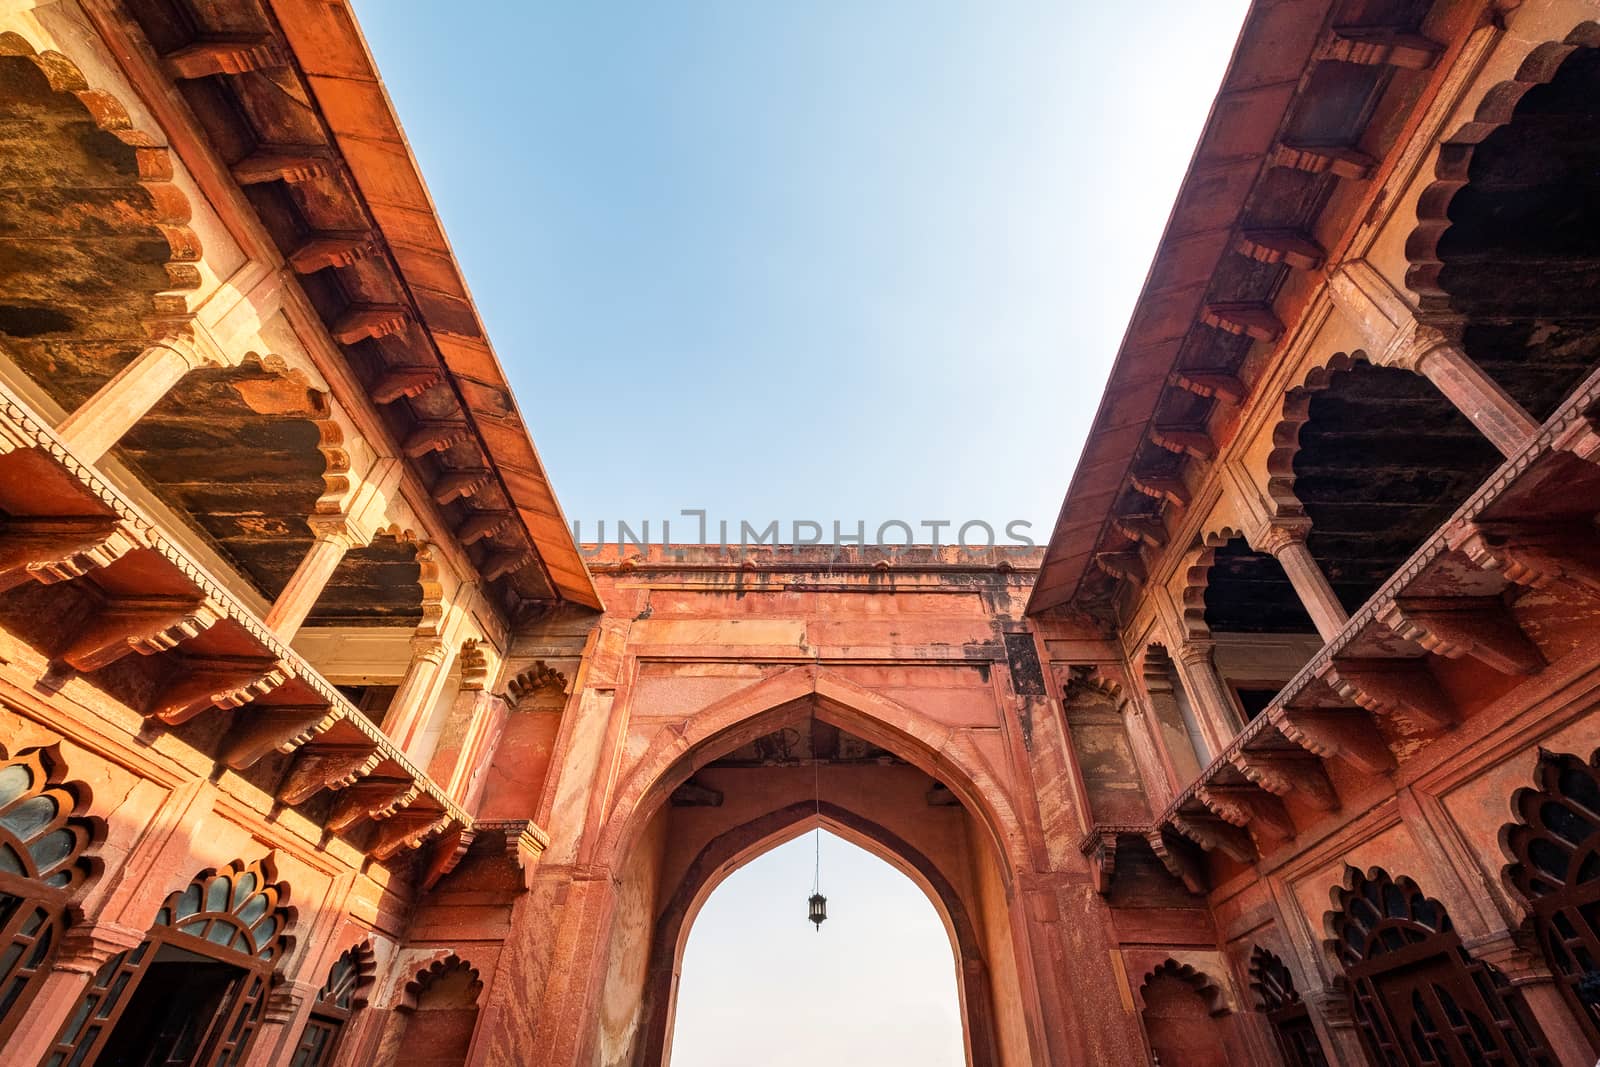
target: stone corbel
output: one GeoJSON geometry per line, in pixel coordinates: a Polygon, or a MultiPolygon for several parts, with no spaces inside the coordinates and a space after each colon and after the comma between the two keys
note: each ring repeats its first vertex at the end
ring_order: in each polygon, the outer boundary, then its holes
{"type": "Polygon", "coordinates": [[[339,790],[347,788],[371,774],[384,757],[376,745],[369,741],[364,743],[307,745],[301,749],[278,788],[276,795],[280,802],[290,806],[302,803],[324,790],[339,790]]]}
{"type": "Polygon", "coordinates": [[[55,662],[86,673],[100,670],[131,653],[150,655],[167,651],[207,630],[224,616],[222,609],[210,600],[202,598],[157,596],[112,598],[80,630],[54,658],[55,662]]]}
{"type": "Polygon", "coordinates": [[[1115,831],[1094,830],[1084,839],[1081,848],[1090,865],[1091,876],[1096,892],[1102,895],[1109,895],[1115,872],[1119,837],[1115,831]]]}
{"type": "Polygon", "coordinates": [[[1454,709],[1423,661],[1408,659],[1378,659],[1334,658],[1320,668],[1318,675],[1330,689],[1364,709],[1383,715],[1400,715],[1427,729],[1450,729],[1457,721],[1454,709]]]}
{"type": "Polygon", "coordinates": [[[180,724],[212,708],[237,708],[256,700],[285,684],[294,675],[287,661],[261,658],[210,658],[185,660],[183,673],[157,697],[146,713],[169,725],[180,724]]]}
{"type": "Polygon", "coordinates": [[[1176,812],[1170,818],[1171,825],[1182,835],[1206,851],[1221,851],[1240,864],[1251,864],[1257,860],[1257,851],[1248,833],[1239,827],[1209,812],[1176,812]]]}
{"type": "Polygon", "coordinates": [[[1393,754],[1377,729],[1371,715],[1362,709],[1281,708],[1270,712],[1274,726],[1288,739],[1318,757],[1342,759],[1360,771],[1370,774],[1388,774],[1398,766],[1393,754]]]}
{"type": "Polygon", "coordinates": [[[1600,595],[1600,536],[1593,525],[1585,523],[1480,522],[1467,522],[1448,533],[1448,545],[1479,566],[1499,573],[1508,581],[1528,588],[1543,589],[1557,583],[1570,583],[1592,594],[1600,595]]]}
{"type": "Polygon", "coordinates": [[[1197,787],[1196,795],[1214,814],[1230,825],[1249,831],[1258,841],[1264,839],[1270,844],[1288,841],[1295,836],[1295,828],[1280,797],[1251,784],[1230,785],[1213,783],[1197,787]]]}
{"type": "Polygon", "coordinates": [[[292,705],[256,705],[247,716],[238,716],[220,748],[217,760],[233,770],[245,770],[275,752],[291,753],[333,727],[340,715],[333,707],[324,704],[292,705]]]}
{"type": "Polygon", "coordinates": [[[1508,675],[1530,675],[1542,670],[1546,663],[1537,646],[1527,637],[1502,601],[1493,597],[1402,598],[1384,606],[1378,613],[1379,620],[1403,638],[1413,641],[1428,651],[1452,659],[1470,655],[1496,670],[1508,675]]]}
{"type": "Polygon", "coordinates": [[[8,591],[32,580],[46,585],[72,580],[109,565],[144,545],[135,533],[115,518],[93,516],[80,518],[14,518],[7,520],[0,532],[0,591],[8,591]]]}
{"type": "Polygon", "coordinates": [[[1197,854],[1193,844],[1158,827],[1147,834],[1147,842],[1160,862],[1191,893],[1202,897],[1208,890],[1203,858],[1197,854]]]}
{"type": "Polygon", "coordinates": [[[417,800],[422,791],[417,781],[411,778],[373,778],[369,777],[348,786],[337,797],[325,820],[326,827],[336,833],[344,833],[363,820],[380,821],[391,818],[417,800]]]}
{"type": "Polygon", "coordinates": [[[1293,792],[1319,811],[1333,811],[1339,809],[1340,801],[1320,757],[1306,751],[1285,749],[1270,751],[1242,751],[1233,758],[1234,767],[1247,779],[1267,792],[1280,797],[1293,792]]]}
{"type": "Polygon", "coordinates": [[[69,924],[62,938],[60,948],[51,966],[55,969],[81,975],[93,975],[117,954],[133,949],[145,940],[146,930],[127,927],[103,920],[96,922],[81,922],[69,924]]]}

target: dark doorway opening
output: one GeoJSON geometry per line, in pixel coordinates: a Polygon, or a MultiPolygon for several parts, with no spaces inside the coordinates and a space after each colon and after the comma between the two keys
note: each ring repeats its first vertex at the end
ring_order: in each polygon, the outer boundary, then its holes
{"type": "Polygon", "coordinates": [[[162,944],[131,996],[97,1062],[104,1067],[171,1067],[199,1063],[215,1031],[225,1024],[234,996],[248,971],[169,944],[162,944]]]}

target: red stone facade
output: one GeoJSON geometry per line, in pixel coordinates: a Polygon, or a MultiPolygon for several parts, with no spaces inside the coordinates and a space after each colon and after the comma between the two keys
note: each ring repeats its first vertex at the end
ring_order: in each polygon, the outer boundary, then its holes
{"type": "Polygon", "coordinates": [[[1128,330],[1055,530],[1044,549],[757,547],[582,551],[573,541],[345,0],[21,0],[0,21],[0,737],[0,1061],[25,1067],[103,1064],[660,1067],[669,1061],[680,955],[699,907],[734,868],[820,824],[888,861],[926,891],[949,930],[970,1064],[1592,1065],[1600,1053],[1600,184],[1600,13],[1591,0],[1259,0],[1252,8],[1128,330]]]}

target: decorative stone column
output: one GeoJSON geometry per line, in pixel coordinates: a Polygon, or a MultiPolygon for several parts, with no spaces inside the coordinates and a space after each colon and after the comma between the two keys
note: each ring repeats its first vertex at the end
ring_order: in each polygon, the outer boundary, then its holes
{"type": "Polygon", "coordinates": [[[1283,568],[1324,643],[1331,641],[1348,622],[1348,616],[1306,543],[1310,528],[1308,519],[1295,522],[1279,522],[1268,525],[1256,539],[1255,547],[1274,556],[1283,568]]]}
{"type": "Polygon", "coordinates": [[[1404,359],[1396,360],[1394,364],[1424,375],[1505,455],[1510,456],[1519,451],[1538,431],[1538,423],[1488,375],[1459,348],[1437,331],[1422,326],[1404,359]]]}
{"type": "Polygon", "coordinates": [[[1308,990],[1303,998],[1310,1008],[1314,1027],[1317,1031],[1329,1063],[1335,1067],[1366,1067],[1369,1061],[1350,1007],[1349,997],[1345,989],[1334,987],[1321,987],[1308,990]]]}
{"type": "Polygon", "coordinates": [[[1215,665],[1213,655],[1215,644],[1211,639],[1191,638],[1179,646],[1176,660],[1208,746],[1214,754],[1225,749],[1242,725],[1239,714],[1215,665]]]}
{"type": "Polygon", "coordinates": [[[59,951],[46,976],[39,992],[30,1003],[20,1025],[5,1045],[4,1058],[6,1063],[33,1064],[41,1061],[75,1008],[94,975],[112,958],[139,945],[145,939],[146,931],[102,921],[98,923],[83,923],[70,926],[64,934],[59,951]]]}
{"type": "Polygon", "coordinates": [[[428,715],[437,699],[440,687],[446,678],[454,655],[454,648],[438,635],[415,636],[412,643],[412,661],[392,699],[383,721],[383,730],[409,755],[415,756],[415,747],[423,733],[428,715]]]}
{"type": "Polygon", "coordinates": [[[269,994],[243,1067],[268,1067],[289,1062],[320,987],[308,982],[288,980],[275,986],[269,994]]]}
{"type": "Polygon", "coordinates": [[[205,350],[190,338],[163,341],[152,344],[60,423],[55,432],[79,458],[87,462],[96,462],[189,372],[203,366],[222,366],[227,363],[217,352],[205,350]]]}
{"type": "Polygon", "coordinates": [[[1359,260],[1343,264],[1328,277],[1328,291],[1335,305],[1361,332],[1369,360],[1376,365],[1398,367],[1426,376],[1504,455],[1512,455],[1531,439],[1539,424],[1441,331],[1418,322],[1415,310],[1370,264],[1359,260]]]}
{"type": "Polygon", "coordinates": [[[1494,966],[1521,995],[1560,1063],[1587,1063],[1594,1059],[1594,1051],[1585,1033],[1556,984],[1556,979],[1539,953],[1518,943],[1517,934],[1505,932],[1487,941],[1467,946],[1475,957],[1494,966]]]}
{"type": "Polygon", "coordinates": [[[264,622],[281,640],[291,641],[349,550],[370,543],[370,539],[358,532],[345,515],[334,516],[313,516],[308,522],[316,539],[290,579],[273,604],[264,622]]]}

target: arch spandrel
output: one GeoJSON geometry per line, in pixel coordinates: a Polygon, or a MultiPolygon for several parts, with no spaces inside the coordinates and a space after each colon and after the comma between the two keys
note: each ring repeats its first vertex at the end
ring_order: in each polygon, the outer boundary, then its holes
{"type": "Polygon", "coordinates": [[[782,727],[812,716],[895,753],[947,785],[985,825],[1007,873],[1027,863],[1027,840],[1006,783],[960,734],[965,733],[817,667],[795,667],[727,696],[685,720],[657,730],[643,753],[622,774],[588,861],[614,868],[644,825],[670,793],[710,760],[782,727]]]}

